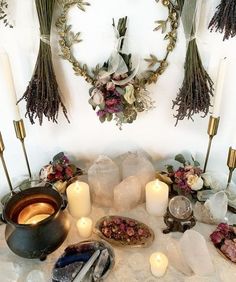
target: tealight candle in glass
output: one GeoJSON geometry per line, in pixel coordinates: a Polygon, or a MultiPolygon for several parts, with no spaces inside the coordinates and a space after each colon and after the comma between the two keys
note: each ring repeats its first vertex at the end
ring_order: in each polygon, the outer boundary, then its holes
{"type": "Polygon", "coordinates": [[[163,277],[166,272],[168,265],[168,259],[164,254],[160,252],[155,252],[157,253],[153,253],[150,257],[150,262],[151,270],[152,274],[156,277],[163,277]]]}
{"type": "Polygon", "coordinates": [[[93,223],[91,219],[87,217],[83,217],[79,219],[76,224],[78,232],[80,236],[80,237],[85,238],[86,238],[90,237],[92,233],[92,229],[93,223]]]}

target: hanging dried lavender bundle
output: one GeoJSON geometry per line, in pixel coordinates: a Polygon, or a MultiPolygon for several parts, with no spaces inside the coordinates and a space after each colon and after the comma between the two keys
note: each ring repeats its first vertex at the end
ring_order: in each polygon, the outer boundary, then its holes
{"type": "Polygon", "coordinates": [[[68,121],[67,115],[67,111],[61,99],[60,95],[60,91],[57,83],[56,78],[53,67],[51,50],[50,43],[50,34],[52,19],[53,11],[55,0],[35,0],[39,21],[41,34],[39,51],[36,64],[32,78],[28,86],[26,91],[23,96],[19,101],[25,98],[26,102],[26,115],[30,120],[30,122],[34,125],[35,119],[39,119],[40,126],[42,124],[44,115],[50,121],[57,122],[59,107],[61,106],[63,110],[64,114],[68,121]]]}
{"type": "Polygon", "coordinates": [[[224,33],[224,35],[223,40],[227,40],[231,37],[234,37],[236,34],[236,1],[234,0],[221,0],[221,3],[217,6],[216,11],[214,15],[209,24],[209,28],[211,32],[215,30],[216,32],[219,31],[220,33],[224,33]]]}
{"type": "Polygon", "coordinates": [[[12,24],[10,24],[8,20],[7,15],[8,4],[6,0],[0,0],[0,21],[4,21],[3,22],[4,25],[9,27],[11,28],[13,27],[12,24]]]}
{"type": "Polygon", "coordinates": [[[197,12],[198,6],[198,0],[177,0],[180,11],[183,24],[185,32],[187,43],[188,44],[184,68],[185,72],[184,78],[183,82],[176,99],[173,102],[173,108],[178,106],[177,113],[175,116],[177,126],[178,121],[185,118],[192,119],[193,115],[199,113],[203,113],[204,117],[208,114],[210,105],[211,96],[213,96],[213,83],[210,77],[204,68],[201,59],[196,41],[197,12]]]}

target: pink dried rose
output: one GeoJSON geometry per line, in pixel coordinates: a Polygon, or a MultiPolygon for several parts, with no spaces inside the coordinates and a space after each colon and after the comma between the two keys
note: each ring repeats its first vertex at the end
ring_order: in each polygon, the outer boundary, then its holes
{"type": "Polygon", "coordinates": [[[221,248],[221,250],[231,261],[236,262],[236,243],[231,240],[226,239],[224,243],[221,247],[220,250],[221,248]]]}
{"type": "Polygon", "coordinates": [[[63,171],[63,166],[59,164],[56,164],[55,166],[55,170],[61,172],[63,171]]]}
{"type": "Polygon", "coordinates": [[[140,236],[144,235],[144,230],[142,229],[138,229],[138,235],[140,236]]]}
{"type": "Polygon", "coordinates": [[[110,238],[112,233],[110,229],[111,228],[106,227],[102,229],[102,233],[108,238],[110,238]]]}
{"type": "Polygon", "coordinates": [[[223,234],[219,231],[214,231],[210,236],[211,239],[214,244],[218,244],[221,243],[224,238],[225,238],[223,234]]]}
{"type": "Polygon", "coordinates": [[[134,229],[132,227],[128,227],[126,233],[127,231],[128,236],[130,236],[130,237],[134,235],[135,233],[134,229]]]}
{"type": "Polygon", "coordinates": [[[230,230],[230,226],[226,223],[220,223],[217,228],[217,230],[221,232],[223,235],[227,236],[230,230]]]}
{"type": "Polygon", "coordinates": [[[112,82],[108,82],[106,85],[106,90],[109,91],[114,91],[115,89],[115,84],[112,82]]]}
{"type": "Polygon", "coordinates": [[[115,224],[119,224],[118,225],[122,223],[121,219],[120,218],[117,218],[113,219],[115,224]]]}

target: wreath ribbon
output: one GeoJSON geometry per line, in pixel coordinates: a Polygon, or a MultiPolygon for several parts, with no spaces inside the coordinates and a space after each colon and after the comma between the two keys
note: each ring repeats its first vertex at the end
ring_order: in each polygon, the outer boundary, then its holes
{"type": "MultiPolygon", "coordinates": [[[[124,60],[120,54],[121,47],[121,43],[123,39],[124,41],[125,36],[119,37],[117,35],[117,40],[115,46],[116,46],[113,51],[109,58],[108,63],[108,71],[101,71],[103,72],[99,74],[99,79],[103,80],[109,77],[114,74],[115,75],[119,76],[125,74],[127,74],[128,70],[128,68],[124,60]]],[[[140,64],[140,59],[136,56],[136,60],[132,60],[134,61],[134,66],[132,71],[130,75],[124,79],[119,81],[113,80],[111,81],[116,85],[124,85],[129,83],[137,74],[139,70],[140,64]]],[[[116,30],[115,34],[118,34],[118,31],[116,30]]]]}

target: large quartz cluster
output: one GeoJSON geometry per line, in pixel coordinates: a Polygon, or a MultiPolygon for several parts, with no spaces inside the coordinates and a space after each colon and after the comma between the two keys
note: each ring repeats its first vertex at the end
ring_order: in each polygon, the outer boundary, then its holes
{"type": "Polygon", "coordinates": [[[123,159],[119,167],[112,159],[111,159],[106,156],[100,156],[88,170],[88,180],[91,188],[93,201],[99,205],[106,207],[113,207],[118,211],[129,210],[135,207],[140,203],[144,202],[145,188],[147,183],[155,178],[155,170],[152,164],[143,154],[137,153],[128,153],[121,159],[123,159]]]}

